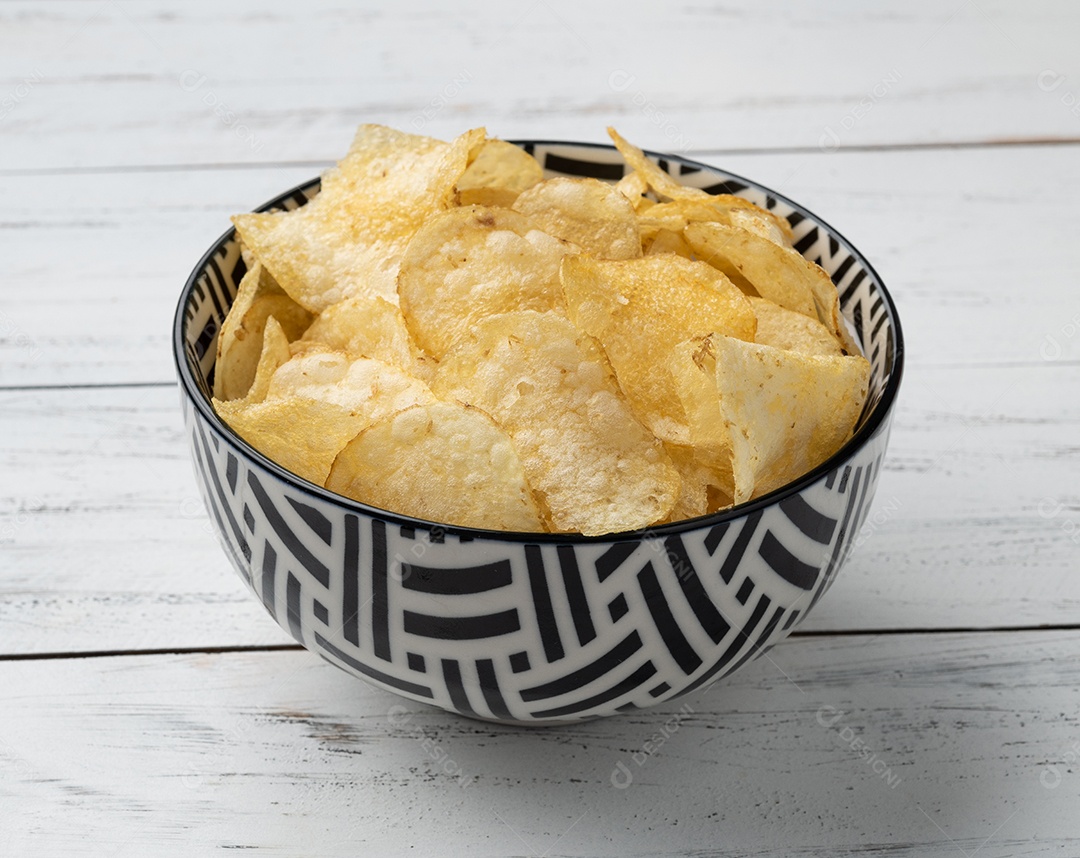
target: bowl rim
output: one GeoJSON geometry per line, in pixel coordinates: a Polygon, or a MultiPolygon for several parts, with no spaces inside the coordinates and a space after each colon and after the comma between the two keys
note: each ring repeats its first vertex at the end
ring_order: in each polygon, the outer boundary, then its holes
{"type": "MultiPolygon", "coordinates": [[[[651,538],[666,538],[742,519],[803,491],[843,464],[876,435],[893,408],[904,370],[905,347],[898,311],[885,283],[866,257],[845,236],[805,206],[756,181],[724,169],[675,154],[644,150],[647,156],[714,173],[718,172],[782,201],[826,231],[852,255],[878,285],[894,336],[894,346],[888,380],[879,400],[861,428],[834,454],[809,472],[759,498],[704,516],[595,536],[572,533],[545,533],[475,528],[432,521],[378,508],[336,493],[308,481],[279,465],[249,444],[222,420],[200,389],[188,365],[184,336],[184,312],[199,277],[223,245],[236,237],[235,227],[227,230],[212,243],[193,268],[182,289],[174,316],[172,350],[181,390],[213,428],[247,456],[294,489],[357,514],[375,518],[400,527],[429,531],[479,541],[498,541],[527,544],[611,544],[651,538]]],[[[613,145],[593,142],[538,139],[518,139],[507,141],[520,146],[561,146],[618,152],[613,145]]],[[[280,207],[287,200],[321,183],[321,174],[280,193],[253,211],[262,213],[280,207]]]]}

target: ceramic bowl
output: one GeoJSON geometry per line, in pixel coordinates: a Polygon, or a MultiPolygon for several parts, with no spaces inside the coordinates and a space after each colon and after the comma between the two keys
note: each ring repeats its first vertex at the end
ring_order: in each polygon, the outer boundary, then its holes
{"type": "MultiPolygon", "coordinates": [[[[852,439],[823,465],[771,494],[720,514],[604,537],[487,531],[442,525],[385,511],[343,498],[288,472],[245,443],[214,412],[210,400],[216,338],[245,269],[233,229],[216,241],[194,268],[180,298],[174,325],[174,344],[187,436],[200,488],[216,532],[233,566],[273,618],[303,646],[359,678],[405,697],[478,719],[529,724],[572,722],[649,706],[698,691],[732,673],[795,630],[835,580],[870,509],[886,448],[903,362],[903,343],[895,305],[871,265],[845,238],[804,207],[752,181],[678,156],[652,156],[684,184],[744,197],[789,218],[797,250],[829,272],[839,291],[843,311],[872,365],[869,398],[852,439]]],[[[519,140],[542,163],[547,174],[619,179],[624,171],[622,159],[610,146],[519,140]]],[[[278,196],[260,210],[295,209],[319,192],[318,178],[278,196]]]]}

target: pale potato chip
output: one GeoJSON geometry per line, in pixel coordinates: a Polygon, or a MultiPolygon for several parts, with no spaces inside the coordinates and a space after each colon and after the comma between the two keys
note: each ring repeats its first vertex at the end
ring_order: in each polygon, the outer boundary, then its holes
{"type": "Polygon", "coordinates": [[[547,233],[570,242],[587,252],[604,259],[628,259],[642,256],[641,239],[633,206],[614,186],[592,178],[578,178],[556,177],[540,183],[521,193],[513,205],[514,210],[528,217],[547,233]]]}
{"type": "Polygon", "coordinates": [[[716,267],[730,277],[740,276],[746,279],[758,295],[791,310],[818,318],[812,285],[821,270],[794,250],[774,243],[744,229],[723,224],[694,222],[688,225],[683,233],[698,258],[716,267]]]}
{"type": "Polygon", "coordinates": [[[840,343],[827,328],[816,319],[784,308],[770,301],[752,296],[749,300],[757,319],[757,330],[755,341],[760,344],[807,354],[833,355],[838,356],[844,353],[840,343]]]}
{"type": "Polygon", "coordinates": [[[470,131],[448,144],[374,125],[361,126],[348,155],[324,176],[321,194],[297,211],[233,216],[233,221],[245,244],[296,302],[315,313],[354,295],[379,296],[396,303],[396,275],[407,243],[427,216],[452,206],[455,186],[473,153],[484,143],[484,129],[470,131]]]}
{"type": "Polygon", "coordinates": [[[542,231],[527,217],[507,209],[474,206],[452,210],[429,219],[411,241],[403,259],[398,284],[401,305],[409,330],[418,345],[437,359],[466,334],[474,323],[489,315],[527,309],[536,310],[560,309],[564,304],[557,274],[562,258],[574,248],[542,231]]]}
{"type": "Polygon", "coordinates": [[[555,530],[590,535],[633,530],[664,519],[674,506],[680,487],[679,476],[662,446],[636,419],[609,373],[601,348],[564,318],[551,312],[524,311],[489,317],[476,324],[472,337],[460,343],[442,362],[433,388],[438,395],[482,408],[509,434],[525,468],[527,479],[555,530]]]}
{"type": "Polygon", "coordinates": [[[536,159],[516,145],[497,139],[489,139],[483,145],[475,159],[469,165],[457,183],[458,201],[460,205],[512,206],[519,194],[542,180],[544,171],[536,159]]]}
{"type": "Polygon", "coordinates": [[[215,407],[224,420],[248,442],[273,460],[311,482],[323,486],[335,457],[343,446],[374,421],[414,405],[435,402],[435,397],[427,386],[396,368],[377,360],[351,359],[342,353],[314,352],[295,356],[273,373],[263,402],[214,402],[215,407]]]}
{"type": "Polygon", "coordinates": [[[868,388],[870,365],[862,356],[809,355],[717,335],[712,336],[720,410],[731,440],[736,504],[765,494],[805,474],[834,454],[850,437],[863,406],[868,388]]]}
{"type": "Polygon", "coordinates": [[[343,351],[351,357],[363,357],[377,359],[407,371],[412,371],[416,360],[415,351],[402,314],[398,307],[380,297],[354,296],[331,306],[322,312],[304,333],[300,341],[305,344],[323,344],[330,350],[343,351]]]}
{"type": "Polygon", "coordinates": [[[274,280],[259,264],[255,263],[242,278],[237,294],[218,335],[216,357],[214,367],[214,396],[223,400],[237,399],[246,395],[253,381],[263,345],[263,333],[268,317],[273,313],[289,339],[299,337],[312,321],[312,315],[292,301],[274,280]]]}
{"type": "Polygon", "coordinates": [[[434,401],[434,397],[427,385],[398,368],[379,360],[362,358],[354,359],[341,352],[316,352],[295,356],[274,373],[266,394],[267,400],[301,397],[333,404],[354,412],[366,414],[369,422],[410,406],[434,401]]]}
{"type": "Polygon", "coordinates": [[[719,394],[716,387],[715,360],[711,336],[704,336],[682,342],[673,346],[668,362],[676,394],[679,398],[685,417],[690,445],[698,449],[710,451],[714,461],[720,461],[726,456],[730,461],[730,444],[729,433],[719,413],[719,394]]]}
{"type": "Polygon", "coordinates": [[[597,338],[603,346],[621,386],[636,414],[657,437],[675,443],[690,443],[689,424],[673,380],[670,364],[673,347],[682,341],[716,332],[753,340],[757,322],[746,297],[715,268],[674,255],[657,256],[635,260],[606,261],[584,256],[569,256],[563,262],[560,275],[570,319],[583,331],[597,338]]]}
{"type": "Polygon", "coordinates": [[[541,517],[526,480],[522,464],[507,434],[480,410],[456,403],[440,402],[414,406],[378,420],[341,449],[325,482],[328,489],[379,508],[452,525],[529,532],[544,531],[541,517]]]}

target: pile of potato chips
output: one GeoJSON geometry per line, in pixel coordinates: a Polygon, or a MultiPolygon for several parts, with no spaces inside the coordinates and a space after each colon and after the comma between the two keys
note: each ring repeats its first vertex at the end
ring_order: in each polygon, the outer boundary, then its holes
{"type": "Polygon", "coordinates": [[[323,176],[320,195],[297,211],[234,216],[249,268],[218,338],[213,404],[224,421],[253,446],[302,478],[372,506],[446,524],[503,530],[607,534],[703,515],[772,491],[820,464],[848,440],[865,401],[870,369],[840,317],[836,290],[827,273],[792,249],[789,223],[741,198],[684,187],[611,129],[610,133],[631,171],[615,185],[588,178],[543,178],[542,168],[527,152],[475,129],[448,143],[369,124],[360,128],[346,157],[323,176]]]}

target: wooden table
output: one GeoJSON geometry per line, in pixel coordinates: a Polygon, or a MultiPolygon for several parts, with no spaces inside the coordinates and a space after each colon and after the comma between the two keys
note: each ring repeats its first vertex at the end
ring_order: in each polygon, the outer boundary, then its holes
{"type": "Polygon", "coordinates": [[[1080,855],[1080,79],[1080,6],[1063,2],[701,3],[408,3],[12,2],[0,11],[0,855],[210,855],[231,847],[271,855],[603,856],[1080,855]],[[295,646],[246,592],[213,538],[184,447],[170,348],[170,318],[185,276],[228,219],[317,172],[345,150],[356,124],[376,121],[444,137],[483,123],[496,136],[602,140],[609,121],[646,148],[676,150],[760,180],[803,202],[847,235],[876,265],[898,302],[909,345],[907,376],[877,499],[859,546],[835,587],[798,634],[718,687],[653,711],[566,728],[523,730],[482,725],[399,700],[356,681],[295,646]]]}

